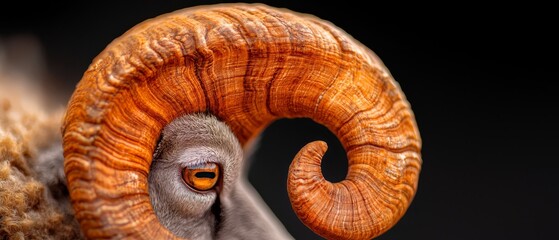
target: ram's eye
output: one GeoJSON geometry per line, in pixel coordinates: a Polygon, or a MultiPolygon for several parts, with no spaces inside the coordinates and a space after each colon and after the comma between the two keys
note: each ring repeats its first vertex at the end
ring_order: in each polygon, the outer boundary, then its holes
{"type": "Polygon", "coordinates": [[[219,177],[219,166],[214,163],[206,163],[208,164],[203,164],[184,168],[183,173],[183,178],[188,185],[193,188],[200,191],[204,191],[212,189],[218,181],[219,177]]]}

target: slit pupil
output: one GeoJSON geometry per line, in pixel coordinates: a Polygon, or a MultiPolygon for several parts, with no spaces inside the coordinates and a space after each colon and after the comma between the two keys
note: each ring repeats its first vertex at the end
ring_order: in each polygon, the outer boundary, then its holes
{"type": "Polygon", "coordinates": [[[215,173],[211,172],[197,172],[196,174],[195,172],[195,177],[200,178],[208,178],[212,179],[215,178],[215,173]]]}

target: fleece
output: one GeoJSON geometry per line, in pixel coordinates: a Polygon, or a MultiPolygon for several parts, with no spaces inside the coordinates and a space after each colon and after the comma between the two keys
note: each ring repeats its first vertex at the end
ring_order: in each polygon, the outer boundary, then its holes
{"type": "Polygon", "coordinates": [[[7,74],[0,61],[0,240],[9,239],[78,239],[83,238],[73,214],[69,200],[62,166],[63,162],[60,127],[63,114],[63,107],[48,110],[32,85],[26,84],[21,75],[7,74]]]}

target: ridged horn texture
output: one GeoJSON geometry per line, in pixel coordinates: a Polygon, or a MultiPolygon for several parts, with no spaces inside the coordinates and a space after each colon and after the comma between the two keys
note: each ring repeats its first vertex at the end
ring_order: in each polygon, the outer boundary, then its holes
{"type": "Polygon", "coordinates": [[[329,128],[339,139],[347,152],[349,167],[346,179],[338,183],[330,183],[322,177],[320,163],[327,146],[321,142],[313,142],[303,148],[292,163],[288,180],[288,191],[293,208],[304,223],[319,235],[333,239],[370,239],[386,231],[402,217],[415,194],[422,160],[420,155],[421,141],[410,106],[397,84],[381,62],[371,51],[331,24],[315,17],[257,4],[227,4],[186,9],[157,17],[139,24],[114,41],[94,60],[78,85],[70,101],[63,128],[65,167],[71,197],[77,218],[86,237],[95,238],[169,239],[176,238],[158,222],[149,200],[147,181],[152,155],[162,128],[173,119],[188,113],[209,112],[227,123],[243,145],[274,120],[281,118],[309,118],[329,128]]]}

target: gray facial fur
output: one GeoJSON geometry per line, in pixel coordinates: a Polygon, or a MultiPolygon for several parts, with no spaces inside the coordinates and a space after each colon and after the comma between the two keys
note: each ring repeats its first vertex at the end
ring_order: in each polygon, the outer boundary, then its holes
{"type": "Polygon", "coordinates": [[[275,217],[246,179],[243,163],[243,150],[237,139],[228,127],[211,115],[199,114],[193,114],[184,116],[175,120],[164,128],[159,144],[155,152],[149,175],[149,192],[151,201],[159,221],[172,232],[178,236],[193,239],[293,239],[275,217]],[[197,165],[203,163],[217,163],[221,168],[220,183],[212,190],[201,192],[188,187],[182,178],[182,171],[185,167],[197,165]]]}

